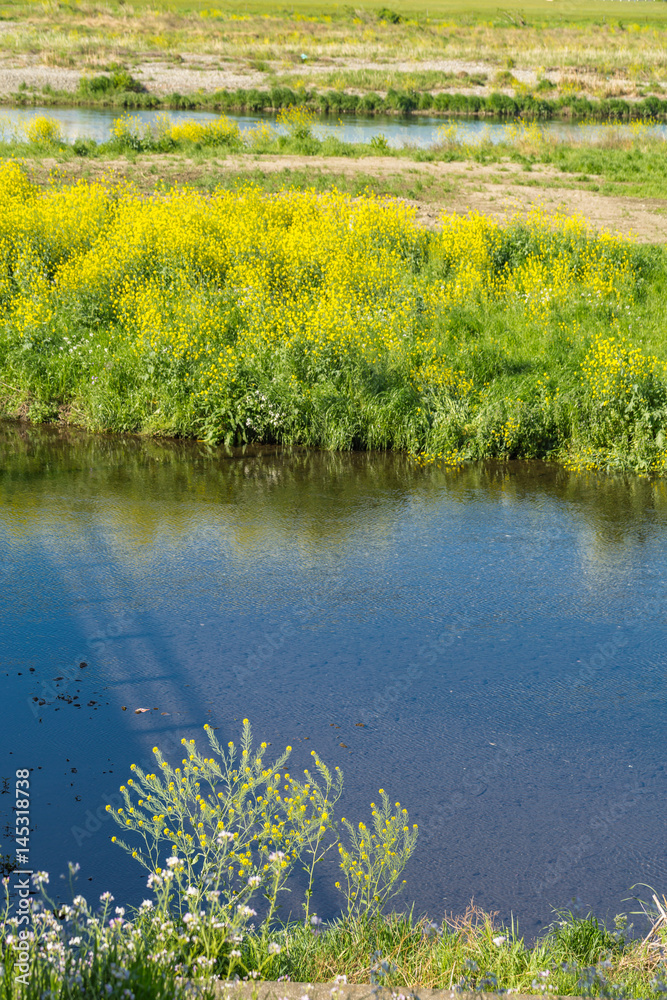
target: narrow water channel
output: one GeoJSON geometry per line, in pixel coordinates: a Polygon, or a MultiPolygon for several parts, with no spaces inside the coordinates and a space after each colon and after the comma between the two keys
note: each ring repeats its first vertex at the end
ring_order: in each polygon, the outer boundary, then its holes
{"type": "MultiPolygon", "coordinates": [[[[457,470],[419,469],[403,455],[333,454],[269,448],[232,453],[198,444],[144,441],[0,424],[0,644],[2,777],[33,767],[32,866],[59,875],[71,860],[82,863],[79,890],[92,896],[109,889],[121,903],[138,904],[145,894],[145,874],[109,840],[116,831],[103,808],[127,778],[132,761],[150,768],[155,743],[177,761],[182,737],[199,737],[204,723],[216,724],[221,742],[236,738],[244,715],[273,749],[294,746],[293,770],[307,766],[312,748],[345,772],[344,815],[367,819],[369,803],[381,786],[406,805],[422,832],[402,903],[437,918],[475,903],[511,916],[529,936],[550,920],[552,907],[577,897],[601,916],[614,916],[635,882],[667,885],[667,603],[667,482],[569,472],[539,463],[475,466],[457,470]]],[[[333,863],[315,900],[322,917],[336,913],[333,863]]],[[[0,796],[1,825],[11,817],[0,796]]],[[[13,847],[3,834],[0,854],[13,847]]]]}
{"type": "MultiPolygon", "coordinates": [[[[340,120],[334,116],[321,117],[316,123],[313,132],[322,138],[333,135],[346,142],[366,143],[379,134],[385,135],[390,146],[398,148],[407,144],[427,148],[437,142],[442,129],[454,127],[460,141],[475,143],[483,140],[499,143],[507,138],[509,126],[500,120],[433,117],[414,115],[406,118],[374,116],[369,118],[346,116],[340,120]]],[[[34,117],[44,115],[59,122],[64,136],[69,142],[79,138],[94,138],[98,143],[110,139],[113,122],[123,113],[118,109],[92,108],[59,108],[49,107],[21,108],[5,107],[0,110],[0,128],[8,132],[17,125],[24,125],[34,117]]],[[[571,142],[589,141],[609,132],[632,135],[633,127],[625,124],[601,125],[585,125],[554,121],[538,123],[546,133],[571,142]]],[[[167,113],[173,121],[194,120],[204,122],[219,119],[219,114],[201,111],[173,111],[139,110],[128,113],[146,124],[167,113]]],[[[226,116],[237,122],[242,131],[254,127],[260,122],[269,122],[280,132],[285,131],[276,121],[276,116],[255,114],[230,114],[226,116]]],[[[649,132],[667,138],[667,126],[657,124],[649,127],[649,132]]]]}

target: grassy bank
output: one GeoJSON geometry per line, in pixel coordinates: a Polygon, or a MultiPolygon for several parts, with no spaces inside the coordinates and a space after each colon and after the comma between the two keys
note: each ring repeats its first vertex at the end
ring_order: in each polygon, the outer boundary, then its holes
{"type": "MultiPolygon", "coordinates": [[[[249,722],[244,720],[240,746],[222,746],[207,725],[208,748],[202,754],[194,740],[182,740],[185,756],[175,768],[154,748],[156,773],[145,773],[135,766],[115,805],[106,806],[130,843],[119,842],[147,871],[149,896],[130,914],[106,891],[94,905],[77,894],[70,905],[49,898],[49,875],[35,872],[31,881],[42,889],[42,901],[18,902],[18,914],[10,915],[10,883],[5,880],[6,904],[2,925],[0,995],[7,1000],[96,997],[153,1000],[191,996],[182,980],[196,980],[197,996],[212,997],[215,980],[234,978],[380,984],[396,989],[434,987],[475,991],[570,995],[656,997],[665,991],[666,900],[656,895],[637,912],[649,920],[647,936],[633,938],[627,915],[618,915],[612,932],[594,918],[561,911],[542,937],[528,945],[513,924],[508,928],[472,906],[463,916],[436,922],[388,912],[402,884],[400,876],[417,843],[417,829],[409,826],[407,810],[380,789],[367,824],[336,817],[344,780],[339,769],[330,770],[314,751],[312,767],[298,780],[286,768],[291,749],[267,762],[268,744],[253,747],[249,722]],[[341,904],[341,915],[325,925],[313,910],[313,885],[329,873],[341,904]],[[296,903],[292,875],[301,869],[306,875],[304,903],[296,903]],[[330,852],[337,867],[321,864],[330,852]],[[287,917],[277,919],[278,899],[287,917]]],[[[70,885],[79,867],[70,863],[70,885]]]]}
{"type": "MultiPolygon", "coordinates": [[[[68,107],[72,106],[105,107],[124,109],[207,110],[221,113],[232,112],[270,113],[292,106],[303,106],[320,115],[344,116],[411,115],[418,113],[433,115],[484,117],[513,120],[520,116],[528,120],[549,120],[619,122],[646,121],[664,122],[667,118],[667,98],[653,95],[631,100],[620,97],[593,97],[571,92],[549,97],[539,90],[515,89],[510,92],[496,90],[486,94],[474,94],[440,90],[434,91],[396,79],[382,93],[369,89],[354,92],[343,88],[345,79],[337,89],[321,89],[277,83],[269,89],[253,88],[157,94],[143,87],[126,72],[83,77],[74,91],[56,89],[51,86],[21,89],[6,96],[3,103],[25,107],[36,106],[68,107]]],[[[510,87],[519,82],[507,71],[507,79],[499,81],[510,87]]]]}
{"type": "Polygon", "coordinates": [[[475,909],[437,924],[411,915],[377,916],[371,919],[343,918],[329,924],[304,926],[300,921],[274,928],[269,934],[245,933],[242,942],[229,942],[215,921],[204,918],[195,926],[144,905],[140,914],[117,907],[109,893],[109,898],[88,903],[78,895],[73,906],[55,905],[53,917],[48,911],[36,919],[37,946],[30,940],[26,981],[17,984],[19,950],[15,927],[4,921],[0,951],[5,976],[0,980],[0,996],[5,1000],[43,1000],[44,996],[72,1000],[90,996],[124,1000],[178,1000],[192,996],[179,977],[194,980],[201,998],[215,998],[213,980],[228,976],[231,950],[241,952],[235,965],[238,975],[274,981],[283,976],[294,982],[338,984],[343,1000],[345,982],[369,985],[369,996],[374,982],[399,992],[419,987],[505,993],[569,996],[655,998],[663,997],[667,971],[659,956],[665,945],[664,933],[657,931],[646,946],[626,936],[623,930],[607,928],[591,915],[558,914],[549,930],[533,944],[525,941],[515,927],[505,927],[492,916],[475,909]]]}
{"type": "MultiPolygon", "coordinates": [[[[565,87],[601,92],[603,96],[636,95],[663,82],[667,65],[664,42],[667,16],[661,3],[637,4],[630,8],[600,0],[550,7],[536,0],[528,0],[518,9],[503,9],[488,0],[464,4],[448,0],[426,4],[405,0],[395,4],[364,3],[336,7],[311,0],[299,0],[281,11],[265,0],[243,5],[229,3],[216,7],[202,0],[149,4],[143,2],[65,5],[45,7],[16,1],[0,4],[4,50],[18,60],[26,53],[48,66],[72,67],[92,71],[121,66],[131,71],[135,65],[158,62],[179,68],[192,54],[208,56],[216,68],[233,66],[262,84],[290,76],[309,85],[319,76],[336,89],[380,90],[399,85],[402,78],[432,70],[458,72],[427,64],[445,59],[473,62],[472,77],[482,71],[492,78],[495,72],[528,68],[547,81],[559,70],[565,87]],[[407,52],[411,66],[403,68],[395,64],[405,62],[407,52]]],[[[427,77],[417,77],[417,86],[430,82],[427,77]]]]}
{"type": "Polygon", "coordinates": [[[429,233],[415,226],[410,209],[367,196],[352,200],[342,194],[288,191],[272,197],[255,188],[201,194],[183,188],[160,192],[147,199],[132,189],[85,183],[36,189],[16,164],[5,163],[0,182],[3,257],[0,284],[3,324],[0,360],[4,412],[41,420],[62,419],[96,429],[197,437],[216,442],[274,441],[332,448],[396,448],[441,461],[502,457],[544,457],[600,467],[662,472],[665,466],[666,351],[664,337],[664,251],[589,232],[583,222],[534,216],[502,226],[482,217],[444,217],[441,231],[429,233]]]}
{"type": "MultiPolygon", "coordinates": [[[[106,143],[84,138],[66,142],[57,121],[40,115],[25,124],[0,122],[0,156],[31,161],[54,160],[63,165],[79,161],[103,161],[123,157],[134,163],[138,155],[165,154],[182,157],[201,166],[220,162],[230,155],[302,157],[305,185],[308,181],[308,158],[319,157],[357,160],[372,157],[426,164],[474,163],[484,166],[513,164],[523,172],[512,181],[531,187],[553,187],[554,174],[541,174],[532,168],[543,166],[559,171],[559,184],[569,183],[596,193],[637,198],[667,198],[667,143],[645,123],[636,123],[626,130],[579,127],[576,142],[554,134],[537,123],[508,123],[499,135],[483,132],[473,140],[466,138],[465,129],[451,122],[439,128],[433,146],[391,146],[381,132],[366,142],[348,142],[335,133],[321,134],[316,116],[303,106],[283,108],[277,119],[281,129],[266,121],[242,130],[232,121],[222,117],[217,122],[173,121],[167,114],[158,116],[151,125],[143,123],[136,117],[125,113],[116,120],[111,138],[106,143]]],[[[375,193],[396,194],[406,190],[404,182],[397,184],[381,170],[375,169],[348,189],[357,194],[365,182],[375,193]]],[[[410,181],[408,198],[418,198],[424,187],[434,185],[435,179],[427,175],[410,181]]],[[[157,160],[147,169],[157,182],[165,163],[157,160]]],[[[256,182],[275,190],[277,179],[255,177],[256,182]]],[[[215,170],[205,183],[228,183],[215,170]]],[[[350,180],[333,172],[334,181],[347,189],[350,180]]],[[[184,167],[185,174],[193,184],[196,174],[184,167]]],[[[496,177],[497,184],[508,183],[501,171],[496,177]]],[[[446,178],[439,185],[440,194],[448,190],[446,178]]],[[[313,171],[312,184],[321,183],[313,171]]]]}

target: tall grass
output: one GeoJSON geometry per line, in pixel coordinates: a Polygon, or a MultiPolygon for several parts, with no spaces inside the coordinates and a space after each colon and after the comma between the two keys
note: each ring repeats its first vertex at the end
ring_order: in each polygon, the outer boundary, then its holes
{"type": "Polygon", "coordinates": [[[336,8],[309,0],[300,0],[286,12],[263,0],[247,5],[184,4],[180,1],[173,3],[128,5],[111,1],[95,7],[85,2],[72,7],[18,3],[11,8],[12,23],[3,30],[3,46],[12,54],[31,53],[52,64],[99,69],[144,58],[147,53],[175,62],[181,53],[205,53],[280,69],[292,63],[302,68],[301,54],[307,54],[310,65],[321,59],[326,70],[330,58],[374,63],[403,61],[408,51],[413,63],[455,58],[477,62],[482,52],[490,64],[504,66],[509,61],[539,69],[547,65],[586,71],[602,81],[620,71],[629,80],[641,82],[665,71],[665,13],[661,3],[637,4],[627,9],[615,3],[576,4],[564,9],[529,0],[520,9],[501,9],[490,0],[454,4],[403,2],[383,17],[378,3],[336,8]]]}
{"type": "Polygon", "coordinates": [[[71,905],[58,904],[48,898],[48,875],[38,872],[34,880],[41,886],[45,899],[33,906],[31,928],[21,933],[6,911],[2,919],[0,996],[5,1000],[77,1000],[82,996],[109,997],[113,1000],[176,1000],[193,995],[193,985],[200,997],[215,997],[215,980],[228,977],[231,964],[249,979],[287,980],[304,983],[334,982],[338,996],[345,997],[345,983],[387,986],[394,992],[423,988],[504,994],[510,992],[539,995],[659,998],[664,995],[667,977],[664,954],[667,943],[664,930],[653,923],[647,944],[618,928],[609,932],[594,916],[560,915],[538,940],[527,943],[513,923],[509,927],[471,905],[461,917],[450,916],[440,924],[409,914],[345,917],[327,924],[297,922],[254,930],[248,925],[252,915],[241,913],[232,921],[221,919],[214,905],[196,918],[187,898],[180,917],[167,908],[164,894],[150,893],[137,911],[127,911],[107,891],[95,904],[76,894],[71,905]]]}

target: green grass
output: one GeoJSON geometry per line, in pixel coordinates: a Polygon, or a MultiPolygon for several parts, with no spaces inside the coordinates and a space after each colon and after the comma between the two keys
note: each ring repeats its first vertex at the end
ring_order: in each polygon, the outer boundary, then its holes
{"type": "MultiPolygon", "coordinates": [[[[81,78],[75,91],[57,90],[48,84],[41,89],[26,86],[4,97],[5,103],[22,106],[92,106],[134,109],[208,110],[218,112],[270,112],[295,106],[306,106],[313,112],[331,116],[360,115],[408,116],[414,114],[487,117],[508,121],[521,117],[527,120],[610,121],[622,122],[665,121],[667,117],[667,99],[662,96],[645,96],[640,100],[627,100],[617,97],[588,97],[574,91],[546,97],[540,88],[516,87],[513,95],[499,89],[483,95],[458,93],[443,73],[391,72],[375,79],[368,71],[353,71],[353,81],[369,79],[374,86],[362,88],[350,80],[350,73],[341,69],[327,78],[337,86],[333,90],[311,85],[292,76],[280,81],[274,76],[270,86],[179,93],[157,94],[142,86],[127,72],[81,78]]],[[[456,79],[459,85],[469,87],[471,80],[460,80],[460,73],[456,79]]],[[[499,87],[507,84],[500,73],[499,87]]]]}
{"type": "MultiPolygon", "coordinates": [[[[560,915],[541,937],[529,944],[514,925],[506,926],[472,906],[466,914],[437,926],[426,919],[418,920],[411,915],[395,916],[374,921],[337,922],[317,937],[302,927],[294,926],[277,937],[285,946],[275,972],[301,982],[327,982],[342,974],[351,982],[369,982],[373,955],[382,956],[386,971],[377,978],[394,991],[419,986],[444,989],[455,987],[492,992],[511,989],[520,993],[538,993],[542,987],[552,986],[558,995],[586,994],[603,995],[613,984],[627,995],[648,997],[654,993],[655,966],[653,960],[642,961],[640,950],[619,931],[610,932],[592,916],[560,915]]],[[[250,962],[254,958],[248,947],[250,962]]]]}
{"type": "MultiPolygon", "coordinates": [[[[147,59],[180,66],[185,54],[205,53],[213,57],[213,66],[259,71],[269,78],[300,68],[302,52],[308,56],[307,64],[325,71],[346,73],[346,59],[359,64],[385,63],[390,66],[408,55],[416,73],[430,71],[422,62],[445,59],[484,60],[490,77],[494,71],[527,67],[539,72],[544,65],[568,71],[584,69],[595,77],[594,83],[571,80],[567,84],[613,96],[621,90],[638,94],[665,78],[667,12],[662,2],[624,4],[600,0],[548,4],[540,0],[529,0],[519,8],[501,8],[490,0],[465,3],[460,0],[442,0],[433,4],[403,0],[382,12],[382,4],[331,5],[313,0],[297,0],[288,8],[279,8],[265,0],[251,0],[246,6],[232,2],[216,6],[204,0],[127,4],[113,0],[96,6],[91,3],[36,5],[15,0],[0,4],[0,18],[10,23],[3,26],[3,48],[8,57],[29,55],[48,65],[69,67],[96,74],[107,69],[129,71],[147,59]]],[[[305,74],[307,87],[315,80],[305,74]]]]}
{"type": "MultiPolygon", "coordinates": [[[[523,994],[554,993],[559,996],[627,997],[660,998],[667,972],[656,948],[667,943],[663,932],[656,934],[651,950],[621,930],[608,931],[594,916],[561,915],[535,942],[526,941],[513,923],[508,927],[478,909],[470,908],[465,914],[437,925],[425,918],[419,919],[410,914],[338,920],[316,927],[297,922],[274,926],[268,933],[245,932],[237,967],[239,973],[274,981],[283,976],[300,983],[330,983],[343,976],[349,984],[377,984],[397,992],[419,988],[453,989],[489,994],[509,990],[523,994]]],[[[43,952],[31,957],[29,986],[12,986],[15,953],[4,943],[0,949],[7,973],[0,983],[1,1000],[42,1000],[45,986],[60,1000],[75,1000],[84,995],[75,984],[78,973],[93,996],[105,996],[107,983],[113,988],[112,997],[121,997],[124,988],[145,1000],[177,1000],[186,994],[176,975],[195,978],[201,997],[213,996],[213,978],[227,978],[229,944],[203,920],[196,935],[188,934],[177,916],[170,936],[156,934],[151,917],[128,914],[129,926],[115,939],[101,927],[75,928],[85,943],[83,948],[65,944],[61,949],[69,970],[57,974],[43,952]],[[82,961],[88,939],[95,940],[94,959],[88,963],[82,961]],[[127,976],[118,984],[117,966],[127,970],[127,976]],[[151,958],[152,951],[161,950],[162,960],[151,958]],[[199,956],[206,958],[204,967],[196,967],[199,956]]],[[[59,918],[67,935],[67,921],[59,918]]]]}

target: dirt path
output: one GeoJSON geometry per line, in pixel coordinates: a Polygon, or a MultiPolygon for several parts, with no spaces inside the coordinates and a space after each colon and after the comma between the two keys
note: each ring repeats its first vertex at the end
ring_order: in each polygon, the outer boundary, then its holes
{"type": "Polygon", "coordinates": [[[526,172],[520,165],[508,163],[484,165],[472,162],[425,163],[381,157],[350,159],[342,157],[301,157],[289,155],[245,155],[196,161],[178,155],[148,155],[129,160],[32,161],[28,164],[35,179],[43,183],[51,169],[57,169],[60,176],[118,179],[128,177],[144,189],[152,189],[159,178],[171,182],[213,185],[216,180],[246,174],[283,174],[279,183],[289,186],[290,180],[301,185],[319,178],[330,183],[368,180],[375,189],[405,201],[416,208],[418,219],[423,226],[435,228],[442,212],[480,212],[501,220],[540,206],[546,213],[584,216],[596,228],[633,236],[641,242],[667,242],[667,199],[645,199],[603,195],[578,186],[574,177],[548,167],[538,167],[526,172]]]}
{"type": "Polygon", "coordinates": [[[667,200],[608,196],[576,187],[572,176],[547,167],[534,168],[528,173],[521,166],[509,163],[485,165],[472,162],[420,163],[378,157],[359,159],[279,156],[257,158],[245,157],[231,158],[227,161],[234,170],[260,169],[266,172],[308,168],[314,171],[350,177],[361,174],[406,181],[409,188],[426,178],[430,179],[433,198],[428,191],[424,197],[404,197],[416,207],[422,224],[433,227],[442,211],[461,213],[476,211],[504,220],[511,215],[541,206],[550,214],[560,213],[585,217],[597,228],[634,236],[642,242],[667,242],[667,200]],[[451,188],[437,197],[438,186],[451,188]]]}

